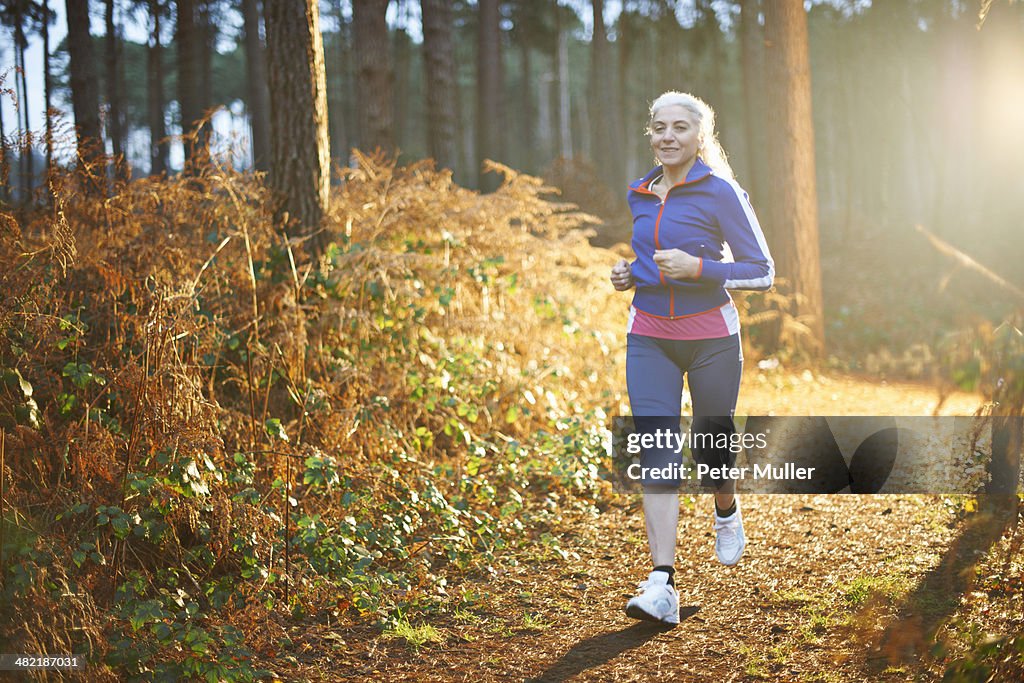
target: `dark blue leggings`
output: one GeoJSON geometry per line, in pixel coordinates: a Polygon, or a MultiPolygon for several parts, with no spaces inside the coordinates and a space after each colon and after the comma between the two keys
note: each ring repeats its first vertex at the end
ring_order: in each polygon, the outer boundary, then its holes
{"type": "MultiPolygon", "coordinates": [[[[700,340],[668,340],[629,333],[627,337],[627,386],[633,416],[658,417],[661,423],[673,420],[677,431],[680,416],[684,374],[689,384],[694,417],[692,433],[735,433],[733,421],[742,371],[742,350],[739,333],[728,337],[700,340]]],[[[712,448],[694,448],[692,452],[696,462],[715,467],[723,466],[732,467],[735,463],[735,454],[730,449],[712,448]]],[[[667,457],[679,461],[679,457],[666,451],[659,453],[645,450],[641,462],[663,463],[667,457]]],[[[701,485],[719,488],[724,481],[701,477],[701,485]]],[[[678,484],[679,480],[654,482],[644,477],[643,483],[678,484]]]]}

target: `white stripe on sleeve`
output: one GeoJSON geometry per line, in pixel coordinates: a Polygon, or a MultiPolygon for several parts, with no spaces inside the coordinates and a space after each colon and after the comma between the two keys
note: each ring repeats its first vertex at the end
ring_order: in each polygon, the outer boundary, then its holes
{"type": "Polygon", "coordinates": [[[728,289],[766,289],[771,286],[774,278],[774,263],[769,251],[767,243],[755,213],[746,198],[745,193],[735,180],[724,178],[732,188],[743,210],[761,253],[767,259],[769,271],[766,276],[744,280],[727,280],[723,286],[728,289]]]}

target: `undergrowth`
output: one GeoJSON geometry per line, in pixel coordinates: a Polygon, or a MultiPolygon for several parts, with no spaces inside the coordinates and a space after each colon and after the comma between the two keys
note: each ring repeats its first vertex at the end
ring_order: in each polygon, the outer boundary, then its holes
{"type": "Polygon", "coordinates": [[[5,652],[84,653],[91,679],[242,680],[260,677],[259,656],[279,648],[282,616],[333,623],[376,621],[383,629],[400,613],[436,609],[454,576],[490,570],[502,548],[538,541],[559,553],[547,523],[566,508],[592,506],[611,494],[601,476],[604,415],[620,408],[621,340],[602,333],[623,316],[603,285],[609,258],[586,244],[586,215],[540,197],[551,189],[506,168],[502,189],[485,197],[458,187],[427,163],[398,168],[380,159],[362,158],[332,198],[329,247],[317,262],[306,258],[302,238],[272,220],[262,179],[212,164],[191,177],[152,178],[114,185],[87,169],[52,175],[53,209],[26,214],[0,213],[0,411],[4,480],[0,643],[5,652]]]}

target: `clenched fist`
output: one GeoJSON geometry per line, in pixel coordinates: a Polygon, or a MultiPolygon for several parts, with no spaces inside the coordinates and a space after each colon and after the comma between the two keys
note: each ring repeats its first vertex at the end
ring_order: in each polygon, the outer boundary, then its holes
{"type": "Polygon", "coordinates": [[[686,252],[678,249],[655,250],[653,258],[659,269],[665,276],[678,280],[695,278],[699,275],[701,268],[701,259],[686,252]]]}
{"type": "Polygon", "coordinates": [[[614,288],[618,291],[626,291],[635,285],[628,262],[623,259],[614,265],[611,271],[610,279],[614,288]]]}

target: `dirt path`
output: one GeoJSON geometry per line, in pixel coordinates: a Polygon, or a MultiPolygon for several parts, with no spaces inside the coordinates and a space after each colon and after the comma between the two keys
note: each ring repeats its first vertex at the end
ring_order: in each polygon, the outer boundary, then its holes
{"type": "Polygon", "coordinates": [[[737,415],[895,415],[900,416],[933,415],[937,408],[940,415],[972,415],[982,402],[982,396],[958,391],[949,393],[946,397],[940,397],[936,389],[925,384],[902,381],[879,380],[841,374],[815,374],[810,371],[795,373],[781,371],[761,373],[746,367],[737,407],[737,415]]]}
{"type": "MultiPolygon", "coordinates": [[[[956,540],[964,534],[964,523],[953,505],[938,496],[789,496],[745,495],[743,505],[748,545],[744,558],[737,567],[723,567],[714,560],[710,496],[686,499],[680,522],[676,583],[680,593],[682,623],[672,630],[633,621],[622,612],[626,600],[650,568],[642,517],[637,498],[622,497],[611,508],[562,519],[549,530],[571,556],[564,560],[543,546],[520,552],[494,575],[471,578],[450,587],[449,594],[462,596],[462,607],[446,615],[410,615],[410,622],[436,627],[441,642],[412,647],[402,639],[384,639],[368,627],[343,632],[345,647],[328,657],[310,656],[301,677],[330,680],[531,681],[864,681],[939,680],[943,666],[925,657],[933,634],[956,608],[965,585],[962,574],[1003,530],[971,533],[972,543],[956,540]]],[[[766,411],[799,414],[814,405],[816,414],[931,414],[937,400],[933,391],[917,385],[872,385],[847,377],[794,377],[783,374],[747,384],[740,407],[750,414],[766,411]],[[839,411],[823,411],[833,397],[839,411]]],[[[980,398],[961,394],[952,396],[941,409],[945,414],[970,414],[980,398]]]]}
{"type": "Polygon", "coordinates": [[[476,623],[446,623],[447,642],[411,653],[404,643],[383,643],[366,653],[367,661],[356,676],[380,676],[380,680],[532,681],[781,680],[827,681],[900,680],[927,672],[895,662],[888,670],[873,665],[870,626],[885,623],[878,612],[896,612],[896,601],[872,606],[871,599],[900,596],[938,564],[953,532],[938,521],[945,513],[933,500],[910,496],[839,497],[745,496],[744,505],[749,546],[742,563],[729,569],[714,562],[710,514],[704,499],[681,515],[676,581],[679,588],[682,622],[671,631],[628,619],[621,611],[636,581],[645,577],[648,563],[642,517],[638,510],[614,509],[593,518],[574,520],[575,536],[564,533],[564,546],[579,554],[579,560],[527,562],[473,588],[491,594],[476,623]],[[526,614],[539,615],[536,625],[526,614]]]}

